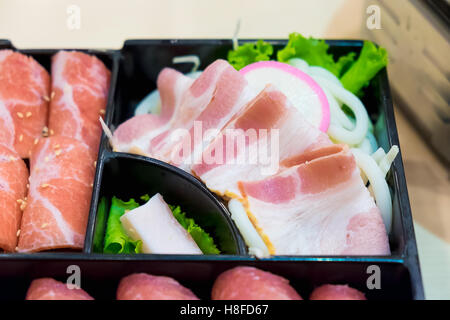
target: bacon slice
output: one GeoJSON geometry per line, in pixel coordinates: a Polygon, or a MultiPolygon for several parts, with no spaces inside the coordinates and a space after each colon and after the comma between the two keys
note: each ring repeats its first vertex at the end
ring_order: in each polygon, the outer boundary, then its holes
{"type": "Polygon", "coordinates": [[[366,300],[365,295],[361,292],[357,290],[346,285],[336,285],[326,284],[328,285],[323,285],[314,289],[310,296],[310,300],[366,300]]]}
{"type": "Polygon", "coordinates": [[[9,252],[15,251],[17,243],[18,235],[22,213],[21,209],[25,204],[25,198],[27,190],[28,170],[23,160],[14,152],[3,146],[0,146],[0,249],[9,252]]]}
{"type": "Polygon", "coordinates": [[[15,151],[23,158],[28,158],[32,149],[34,141],[40,137],[43,129],[46,125],[50,87],[50,78],[48,72],[37,62],[32,58],[11,50],[0,50],[0,144],[4,145],[10,149],[15,151]]]}
{"type": "Polygon", "coordinates": [[[146,114],[136,116],[121,124],[115,131],[112,141],[114,151],[127,152],[144,155],[151,155],[152,151],[152,139],[163,132],[167,131],[173,121],[174,117],[178,112],[184,94],[192,84],[194,80],[171,68],[165,68],[158,74],[157,85],[161,100],[161,111],[160,115],[146,114]]]}
{"type": "Polygon", "coordinates": [[[99,122],[99,117],[105,113],[110,80],[110,72],[98,58],[81,52],[71,51],[61,51],[52,57],[52,95],[50,107],[49,122],[49,127],[50,131],[57,135],[69,137],[84,142],[92,149],[94,153],[98,152],[99,143],[101,135],[101,126],[99,122]]]}
{"type": "Polygon", "coordinates": [[[69,289],[66,284],[55,280],[51,278],[42,278],[33,280],[27,292],[26,300],[94,300],[90,295],[83,290],[79,288],[69,289]]]}
{"type": "Polygon", "coordinates": [[[271,254],[294,255],[386,255],[390,254],[387,234],[378,208],[363,183],[353,156],[346,145],[332,145],[320,150],[315,150],[290,160],[292,166],[278,174],[259,181],[239,183],[240,189],[245,198],[245,204],[250,218],[269,248],[271,254]]]}
{"type": "Polygon", "coordinates": [[[220,134],[205,150],[202,157],[202,162],[193,166],[192,171],[212,190],[220,195],[235,198],[239,197],[238,181],[255,181],[278,172],[281,166],[285,165],[284,161],[307,150],[322,146],[330,145],[331,142],[325,134],[308,123],[297,109],[291,105],[283,93],[270,84],[251,101],[246,108],[227,125],[220,134]]]}
{"type": "Polygon", "coordinates": [[[193,292],[182,285],[172,278],[163,276],[155,276],[143,273],[135,273],[121,279],[117,292],[117,300],[199,300],[193,292]]]}
{"type": "Polygon", "coordinates": [[[213,300],[302,300],[302,298],[290,284],[288,280],[280,276],[252,267],[236,267],[226,271],[219,276],[214,283],[211,296],[213,300]]]}
{"type": "Polygon", "coordinates": [[[227,62],[223,60],[217,60],[205,70],[184,95],[181,109],[172,126],[172,130],[183,129],[186,135],[177,140],[176,136],[166,135],[162,143],[156,148],[155,153],[157,157],[182,168],[188,170],[194,162],[201,160],[203,150],[232,118],[243,109],[246,104],[256,95],[243,76],[238,72],[227,62]]]}
{"type": "Polygon", "coordinates": [[[23,215],[18,247],[18,251],[23,252],[38,251],[61,248],[82,249],[84,242],[85,232],[90,204],[95,166],[93,155],[86,144],[67,137],[56,136],[41,140],[33,151],[31,159],[31,167],[30,186],[28,196],[28,203],[23,215]]]}

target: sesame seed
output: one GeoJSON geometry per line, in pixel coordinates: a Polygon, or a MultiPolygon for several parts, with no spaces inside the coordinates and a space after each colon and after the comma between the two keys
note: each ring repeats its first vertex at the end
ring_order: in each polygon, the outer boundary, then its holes
{"type": "Polygon", "coordinates": [[[22,133],[19,137],[19,141],[22,142],[23,138],[23,134],[22,133]]]}
{"type": "Polygon", "coordinates": [[[20,118],[23,118],[24,117],[23,113],[19,112],[17,112],[17,116],[20,118]]]}
{"type": "Polygon", "coordinates": [[[55,144],[53,147],[55,149],[57,149],[61,146],[59,144],[55,144]]]}
{"type": "Polygon", "coordinates": [[[46,183],[44,184],[43,185],[42,183],[41,188],[45,188],[49,186],[50,185],[46,183]]]}
{"type": "Polygon", "coordinates": [[[47,126],[45,126],[42,131],[42,136],[47,137],[48,136],[48,132],[49,130],[47,126]]]}
{"type": "Polygon", "coordinates": [[[35,146],[39,141],[39,139],[37,138],[35,138],[34,143],[35,146]]]}
{"type": "Polygon", "coordinates": [[[45,223],[41,225],[41,228],[44,228],[48,226],[48,223],[45,223]]]}
{"type": "Polygon", "coordinates": [[[55,95],[55,93],[53,90],[51,93],[50,99],[53,99],[55,95]]]}
{"type": "Polygon", "coordinates": [[[61,154],[61,149],[57,149],[56,151],[55,149],[55,155],[57,156],[61,154]]]}
{"type": "Polygon", "coordinates": [[[17,159],[15,157],[11,156],[9,157],[10,161],[14,161],[17,159]]]}
{"type": "Polygon", "coordinates": [[[15,251],[19,251],[19,247],[17,245],[15,248],[15,251]]]}
{"type": "Polygon", "coordinates": [[[27,188],[31,187],[30,186],[30,184],[27,184],[27,188]]]}
{"type": "Polygon", "coordinates": [[[92,184],[91,182],[90,187],[93,187],[93,183],[92,184]]]}
{"type": "Polygon", "coordinates": [[[23,210],[21,211],[25,210],[27,203],[26,201],[23,201],[20,206],[20,210],[23,210]]]}
{"type": "Polygon", "coordinates": [[[16,234],[17,237],[19,237],[21,230],[22,229],[18,229],[17,233],[16,234]]]}
{"type": "Polygon", "coordinates": [[[44,158],[45,162],[48,162],[49,161],[49,157],[47,156],[44,158]]]}
{"type": "Polygon", "coordinates": [[[105,113],[105,109],[101,109],[99,113],[102,115],[106,114],[105,113]]]}
{"type": "Polygon", "coordinates": [[[50,129],[50,135],[53,135],[54,133],[53,129],[50,129]]]}
{"type": "Polygon", "coordinates": [[[50,97],[46,96],[43,96],[43,99],[48,102],[50,101],[50,97]]]}
{"type": "Polygon", "coordinates": [[[17,199],[16,202],[18,203],[22,203],[23,201],[23,199],[17,199]]]}
{"type": "Polygon", "coordinates": [[[94,167],[96,167],[97,163],[97,161],[94,161],[94,167]]]}
{"type": "Polygon", "coordinates": [[[32,116],[32,112],[27,112],[26,115],[27,119],[28,118],[32,116]]]}

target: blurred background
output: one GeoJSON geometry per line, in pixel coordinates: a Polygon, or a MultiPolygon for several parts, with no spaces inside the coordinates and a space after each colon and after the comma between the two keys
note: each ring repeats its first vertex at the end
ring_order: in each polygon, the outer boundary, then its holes
{"type": "Polygon", "coordinates": [[[120,48],[125,39],[138,38],[232,38],[237,21],[241,20],[239,38],[285,38],[293,31],[320,38],[339,39],[370,39],[387,48],[390,56],[388,71],[395,100],[395,110],[414,220],[426,297],[430,299],[450,299],[450,69],[449,0],[317,0],[313,1],[285,0],[231,0],[223,1],[201,0],[168,0],[162,1],[126,0],[0,0],[0,38],[8,39],[18,48],[120,48]]]}

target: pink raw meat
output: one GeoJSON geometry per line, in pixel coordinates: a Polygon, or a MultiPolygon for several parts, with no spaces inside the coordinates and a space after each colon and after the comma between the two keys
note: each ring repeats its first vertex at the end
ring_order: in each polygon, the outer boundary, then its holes
{"type": "Polygon", "coordinates": [[[220,195],[238,199],[240,195],[238,187],[238,181],[253,181],[262,179],[266,176],[277,173],[284,164],[279,162],[286,160],[307,150],[332,144],[326,134],[309,124],[298,110],[291,105],[284,94],[273,86],[269,85],[250,102],[245,109],[238,115],[223,129],[221,133],[205,150],[203,154],[203,162],[192,167],[192,171],[206,184],[208,188],[220,195]],[[266,171],[263,170],[262,157],[258,159],[250,157],[257,155],[261,150],[269,156],[274,157],[273,164],[277,164],[273,169],[269,167],[272,161],[267,163],[266,171]],[[250,132],[246,135],[244,146],[237,138],[233,139],[232,134],[240,132],[250,132]],[[220,154],[219,160],[208,164],[208,158],[220,154]],[[272,140],[270,133],[278,129],[278,139],[272,140]],[[255,138],[250,139],[252,131],[255,138]],[[266,131],[267,135],[262,133],[262,129],[266,131]],[[250,151],[253,146],[256,151],[250,151]]]}
{"type": "Polygon", "coordinates": [[[310,296],[310,300],[366,300],[365,295],[361,292],[357,290],[346,285],[336,285],[326,284],[328,285],[323,285],[314,289],[310,296]]]}
{"type": "Polygon", "coordinates": [[[27,292],[26,300],[95,300],[87,293],[81,289],[69,289],[66,284],[55,280],[51,278],[41,278],[39,279],[33,280],[27,292]]]}
{"type": "Polygon", "coordinates": [[[346,145],[332,145],[320,149],[314,150],[288,160],[292,166],[278,174],[259,181],[247,182],[240,182],[240,190],[245,199],[243,203],[251,220],[262,237],[272,254],[291,255],[390,255],[388,238],[379,210],[362,180],[354,158],[346,145]]]}
{"type": "Polygon", "coordinates": [[[46,125],[48,110],[48,104],[50,92],[50,80],[48,72],[37,62],[32,58],[11,50],[0,50],[0,144],[5,146],[12,150],[17,152],[21,158],[28,158],[33,147],[35,140],[40,138],[43,129],[46,125]]]}
{"type": "Polygon", "coordinates": [[[121,279],[117,292],[117,300],[199,300],[192,291],[186,288],[170,277],[160,276],[155,276],[144,273],[135,273],[121,279]]]}
{"type": "Polygon", "coordinates": [[[59,136],[69,137],[83,142],[89,146],[95,155],[98,151],[99,143],[101,135],[101,127],[99,119],[105,112],[108,94],[110,79],[110,72],[98,58],[81,52],[73,51],[59,51],[52,59],[52,88],[49,118],[49,125],[50,133],[59,136]]]}
{"type": "Polygon", "coordinates": [[[213,300],[302,300],[301,297],[289,283],[287,279],[274,274],[251,267],[236,267],[226,271],[219,276],[214,283],[211,296],[213,300]]]}

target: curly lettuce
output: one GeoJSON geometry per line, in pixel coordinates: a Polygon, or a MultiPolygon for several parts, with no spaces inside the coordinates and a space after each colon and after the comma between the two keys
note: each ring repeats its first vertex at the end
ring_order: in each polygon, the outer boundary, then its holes
{"type": "Polygon", "coordinates": [[[176,206],[168,205],[172,211],[175,218],[192,237],[200,249],[204,254],[220,254],[219,250],[215,244],[213,238],[205,231],[199,226],[195,223],[194,219],[186,217],[186,213],[182,212],[180,206],[176,206]]]}
{"type": "Polygon", "coordinates": [[[368,86],[371,79],[382,69],[388,64],[388,55],[386,49],[376,46],[372,41],[364,41],[362,49],[358,58],[345,73],[340,79],[344,87],[348,90],[357,95],[361,95],[361,91],[364,87],[368,86]]]}
{"type": "Polygon", "coordinates": [[[127,235],[120,221],[120,217],[128,211],[139,207],[139,204],[134,199],[130,199],[127,203],[115,197],[113,197],[107,222],[103,252],[112,254],[141,253],[142,251],[142,241],[140,240],[134,241],[127,235]]]}
{"type": "Polygon", "coordinates": [[[329,45],[323,40],[316,39],[311,37],[307,38],[298,33],[291,33],[289,36],[289,40],[285,48],[282,49],[277,52],[277,57],[278,61],[286,63],[291,59],[296,58],[302,59],[310,65],[323,67],[339,77],[347,70],[348,70],[354,61],[356,53],[352,52],[339,58],[336,63],[332,54],[328,53],[329,45]]]}
{"type": "Polygon", "coordinates": [[[228,61],[237,71],[248,65],[255,62],[262,61],[269,61],[273,53],[273,46],[269,43],[262,41],[264,40],[259,40],[255,43],[246,43],[240,46],[235,50],[230,50],[228,53],[228,61]]]}

